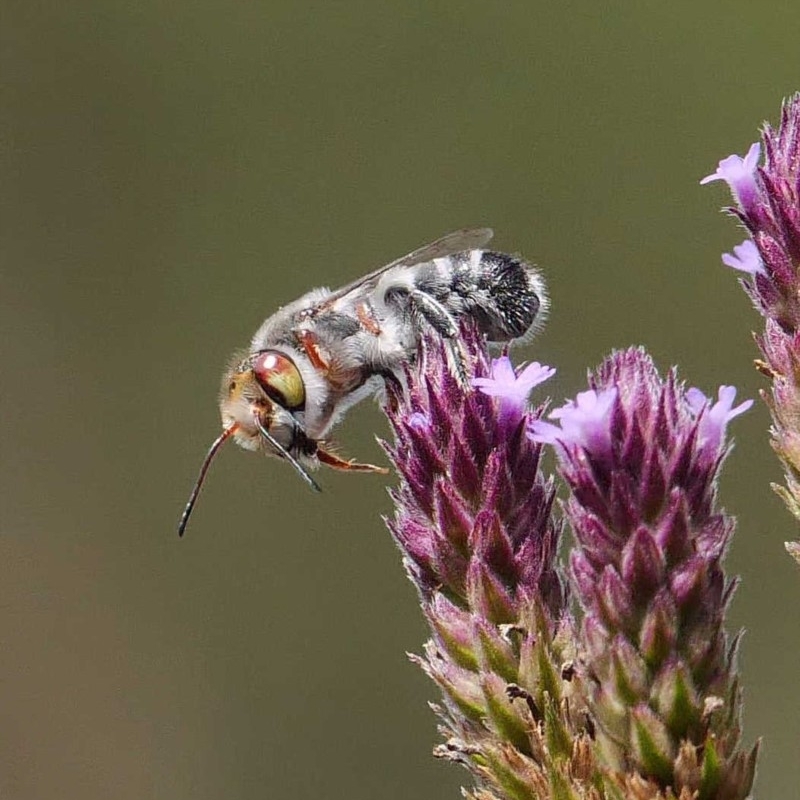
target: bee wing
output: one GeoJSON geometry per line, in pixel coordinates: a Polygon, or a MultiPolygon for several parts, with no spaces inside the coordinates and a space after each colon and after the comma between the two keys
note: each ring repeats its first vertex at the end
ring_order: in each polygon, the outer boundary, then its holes
{"type": "Polygon", "coordinates": [[[493,230],[489,228],[467,228],[455,231],[419,248],[372,273],[369,277],[374,277],[396,267],[410,266],[463,251],[482,248],[493,238],[493,230]]]}
{"type": "Polygon", "coordinates": [[[482,248],[492,239],[494,231],[490,228],[465,228],[450,233],[409,253],[333,292],[325,298],[324,304],[328,305],[348,294],[376,282],[379,277],[391,269],[415,265],[463,251],[482,248]]]}

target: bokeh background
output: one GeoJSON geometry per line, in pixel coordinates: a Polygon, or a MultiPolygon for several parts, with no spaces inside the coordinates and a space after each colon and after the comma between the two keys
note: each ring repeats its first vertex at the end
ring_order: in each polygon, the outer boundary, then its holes
{"type": "MultiPolygon", "coordinates": [[[[761,324],[719,256],[743,236],[719,210],[728,199],[722,186],[697,184],[730,152],[745,153],[763,119],[777,120],[781,98],[800,88],[800,19],[795,2],[685,2],[413,2],[18,2],[2,6],[1,260],[2,478],[0,557],[0,797],[24,800],[54,797],[207,799],[456,797],[466,774],[429,756],[437,735],[426,702],[437,694],[404,655],[419,650],[425,635],[413,592],[380,516],[391,511],[384,478],[321,474],[326,493],[314,497],[287,467],[230,448],[216,462],[187,537],[179,542],[174,527],[205,450],[218,429],[216,394],[222,365],[273,309],[317,284],[338,285],[457,226],[492,224],[498,247],[523,253],[545,269],[554,303],[548,330],[525,353],[560,369],[550,391],[559,400],[583,387],[585,371],[612,348],[640,342],[707,392],[728,381],[753,398],[761,387],[749,331],[761,324]]],[[[727,566],[741,578],[729,625],[748,629],[741,651],[746,740],[765,737],[757,788],[760,798],[792,798],[800,781],[799,625],[800,572],[782,549],[796,528],[768,485],[781,477],[767,441],[768,414],[760,406],[734,424],[737,445],[720,485],[723,504],[741,520],[727,566]]],[[[368,404],[353,411],[338,435],[348,455],[381,460],[373,435],[388,432],[378,410],[368,404]]]]}

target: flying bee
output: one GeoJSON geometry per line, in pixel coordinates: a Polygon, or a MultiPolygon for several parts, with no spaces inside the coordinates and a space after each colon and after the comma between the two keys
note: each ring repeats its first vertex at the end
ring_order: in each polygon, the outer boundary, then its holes
{"type": "Polygon", "coordinates": [[[451,372],[466,385],[467,363],[459,338],[459,319],[470,318],[490,342],[504,343],[524,338],[538,327],[548,308],[545,288],[539,272],[518,257],[483,249],[494,235],[490,228],[459,230],[408,254],[338,290],[315,289],[268,317],[255,334],[247,351],[235,355],[223,377],[219,402],[223,429],[206,456],[177,530],[182,537],[212,458],[230,437],[247,450],[259,451],[286,460],[312,489],[320,491],[309,470],[323,464],[338,470],[386,473],[381,467],[340,458],[326,444],[327,434],[350,407],[381,389],[385,383],[403,383],[403,367],[414,360],[423,334],[437,334],[445,343],[451,372]]]}

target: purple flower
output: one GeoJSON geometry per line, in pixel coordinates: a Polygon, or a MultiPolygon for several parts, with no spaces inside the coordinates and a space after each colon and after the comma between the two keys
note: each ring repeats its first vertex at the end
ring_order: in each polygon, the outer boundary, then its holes
{"type": "Polygon", "coordinates": [[[500,419],[503,426],[510,429],[518,424],[526,409],[528,397],[532,389],[550,378],[556,372],[555,368],[542,365],[538,362],[534,362],[516,372],[509,358],[505,355],[492,360],[491,377],[474,377],[471,384],[484,394],[498,399],[500,406],[500,419]]]}
{"type": "Polygon", "coordinates": [[[789,333],[800,330],[800,167],[800,94],[785,103],[779,130],[775,131],[767,124],[763,131],[764,166],[757,167],[760,145],[753,145],[744,160],[735,155],[723,160],[715,174],[707,177],[701,182],[722,179],[727,182],[738,205],[730,211],[740,218],[751,235],[751,240],[735,248],[733,255],[725,254],[722,261],[727,265],[750,274],[754,280],[743,283],[744,288],[762,315],[776,322],[789,333]]]}
{"type": "MultiPolygon", "coordinates": [[[[785,485],[776,489],[793,515],[800,520],[800,375],[797,365],[800,361],[800,93],[784,101],[778,130],[767,124],[763,129],[764,165],[757,169],[758,152],[754,144],[745,160],[732,158],[724,160],[716,173],[705,180],[720,178],[727,180],[738,204],[732,211],[746,227],[752,238],[721,258],[726,265],[750,274],[751,279],[740,282],[756,308],[766,319],[764,332],[756,338],[763,357],[756,365],[772,382],[771,391],[763,394],[772,414],[772,446],[784,465],[785,485]]],[[[714,406],[707,414],[704,426],[713,440],[733,401],[731,396],[728,407],[714,406]]]]}
{"type": "Polygon", "coordinates": [[[507,356],[493,361],[489,378],[484,344],[468,330],[464,336],[464,346],[470,348],[477,376],[471,381],[482,388],[479,392],[468,391],[452,376],[441,343],[426,345],[426,356],[418,361],[425,373],[408,373],[409,391],[387,412],[397,437],[397,445],[387,448],[403,479],[397,496],[398,512],[392,531],[413,566],[413,579],[425,597],[447,588],[448,595],[469,602],[470,587],[485,566],[491,569],[514,602],[517,594],[541,595],[557,620],[563,610],[563,589],[553,563],[559,529],[549,520],[553,489],[539,474],[539,446],[529,441],[520,422],[533,420],[535,413],[524,409],[528,391],[553,373],[552,369],[534,363],[516,374],[507,356]],[[493,401],[494,396],[515,407],[519,420],[512,429],[504,422],[504,410],[493,401]]]}
{"type": "Polygon", "coordinates": [[[755,205],[758,193],[757,178],[757,167],[761,149],[760,143],[753,143],[744,158],[734,154],[720,161],[716,172],[707,176],[700,181],[701,185],[720,180],[727,182],[731,190],[743,208],[750,208],[755,205]]]}
{"type": "Polygon", "coordinates": [[[753,781],[756,753],[738,750],[740,701],[732,654],[723,625],[734,583],[725,577],[721,564],[733,529],[733,521],[715,508],[717,473],[727,449],[723,438],[728,421],[750,407],[749,401],[734,407],[735,388],[723,386],[714,405],[698,390],[685,390],[673,370],[664,380],[643,349],[630,349],[610,356],[591,378],[591,389],[552,413],[562,427],[536,422],[531,424],[533,438],[556,442],[561,474],[572,493],[564,506],[577,544],[571,558],[574,593],[585,613],[580,637],[589,712],[596,723],[599,751],[610,769],[639,772],[661,788],[658,796],[747,798],[753,781]],[[716,766],[712,777],[702,765],[710,757],[716,766]],[[718,714],[708,716],[709,703],[718,707],[718,714]],[[727,789],[718,793],[719,780],[727,789]]]}
{"type": "Polygon", "coordinates": [[[529,390],[550,376],[554,370],[534,363],[517,373],[506,356],[493,361],[490,371],[485,345],[473,330],[466,328],[462,340],[479,391],[471,391],[451,374],[445,346],[438,340],[423,343],[424,353],[406,373],[407,391],[392,396],[386,409],[396,440],[386,448],[400,476],[399,488],[392,493],[397,512],[388,526],[402,552],[407,572],[416,588],[433,636],[416,661],[441,689],[444,703],[434,708],[449,738],[435,753],[469,767],[479,785],[494,797],[518,796],[517,787],[527,786],[539,796],[554,775],[561,786],[578,788],[592,759],[585,756],[585,717],[567,715],[560,666],[571,658],[574,633],[562,577],[556,561],[562,525],[552,517],[555,487],[540,471],[540,446],[527,438],[526,427],[537,413],[525,407],[529,390]]]}
{"type": "Polygon", "coordinates": [[[722,260],[725,265],[734,269],[740,271],[753,275],[760,274],[767,275],[757,247],[752,240],[748,239],[733,248],[733,254],[726,253],[722,255],[722,260]]]}
{"type": "Polygon", "coordinates": [[[579,393],[574,401],[570,400],[563,406],[554,410],[549,414],[550,418],[560,420],[560,427],[537,419],[532,421],[529,427],[529,434],[534,442],[557,444],[563,447],[576,446],[583,448],[595,458],[604,459],[608,457],[611,444],[611,417],[617,394],[616,386],[601,390],[590,390],[579,393]]]}
{"type": "Polygon", "coordinates": [[[480,377],[472,379],[472,385],[478,388],[485,394],[510,400],[521,409],[525,407],[529,393],[536,386],[547,380],[555,374],[555,368],[542,365],[538,362],[533,362],[516,372],[509,358],[505,355],[492,360],[491,377],[480,377]]]}
{"type": "Polygon", "coordinates": [[[423,432],[430,430],[430,420],[428,416],[422,412],[414,412],[409,415],[407,421],[408,426],[417,431],[423,432]]]}
{"type": "Polygon", "coordinates": [[[710,400],[697,388],[690,388],[686,393],[687,402],[699,421],[698,430],[698,446],[704,448],[711,454],[718,453],[722,445],[727,424],[732,419],[750,409],[754,403],[752,399],[745,400],[737,406],[733,407],[736,394],[736,387],[722,385],[718,391],[718,401],[710,406],[710,400]]]}

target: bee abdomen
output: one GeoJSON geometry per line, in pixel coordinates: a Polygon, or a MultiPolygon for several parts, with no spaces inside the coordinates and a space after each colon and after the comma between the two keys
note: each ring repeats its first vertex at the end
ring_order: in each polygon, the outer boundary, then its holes
{"type": "Polygon", "coordinates": [[[543,320],[547,309],[547,297],[544,283],[537,270],[519,257],[492,251],[472,251],[455,274],[456,279],[453,288],[463,299],[466,313],[473,318],[490,341],[503,342],[523,337],[536,330],[543,320]]]}

